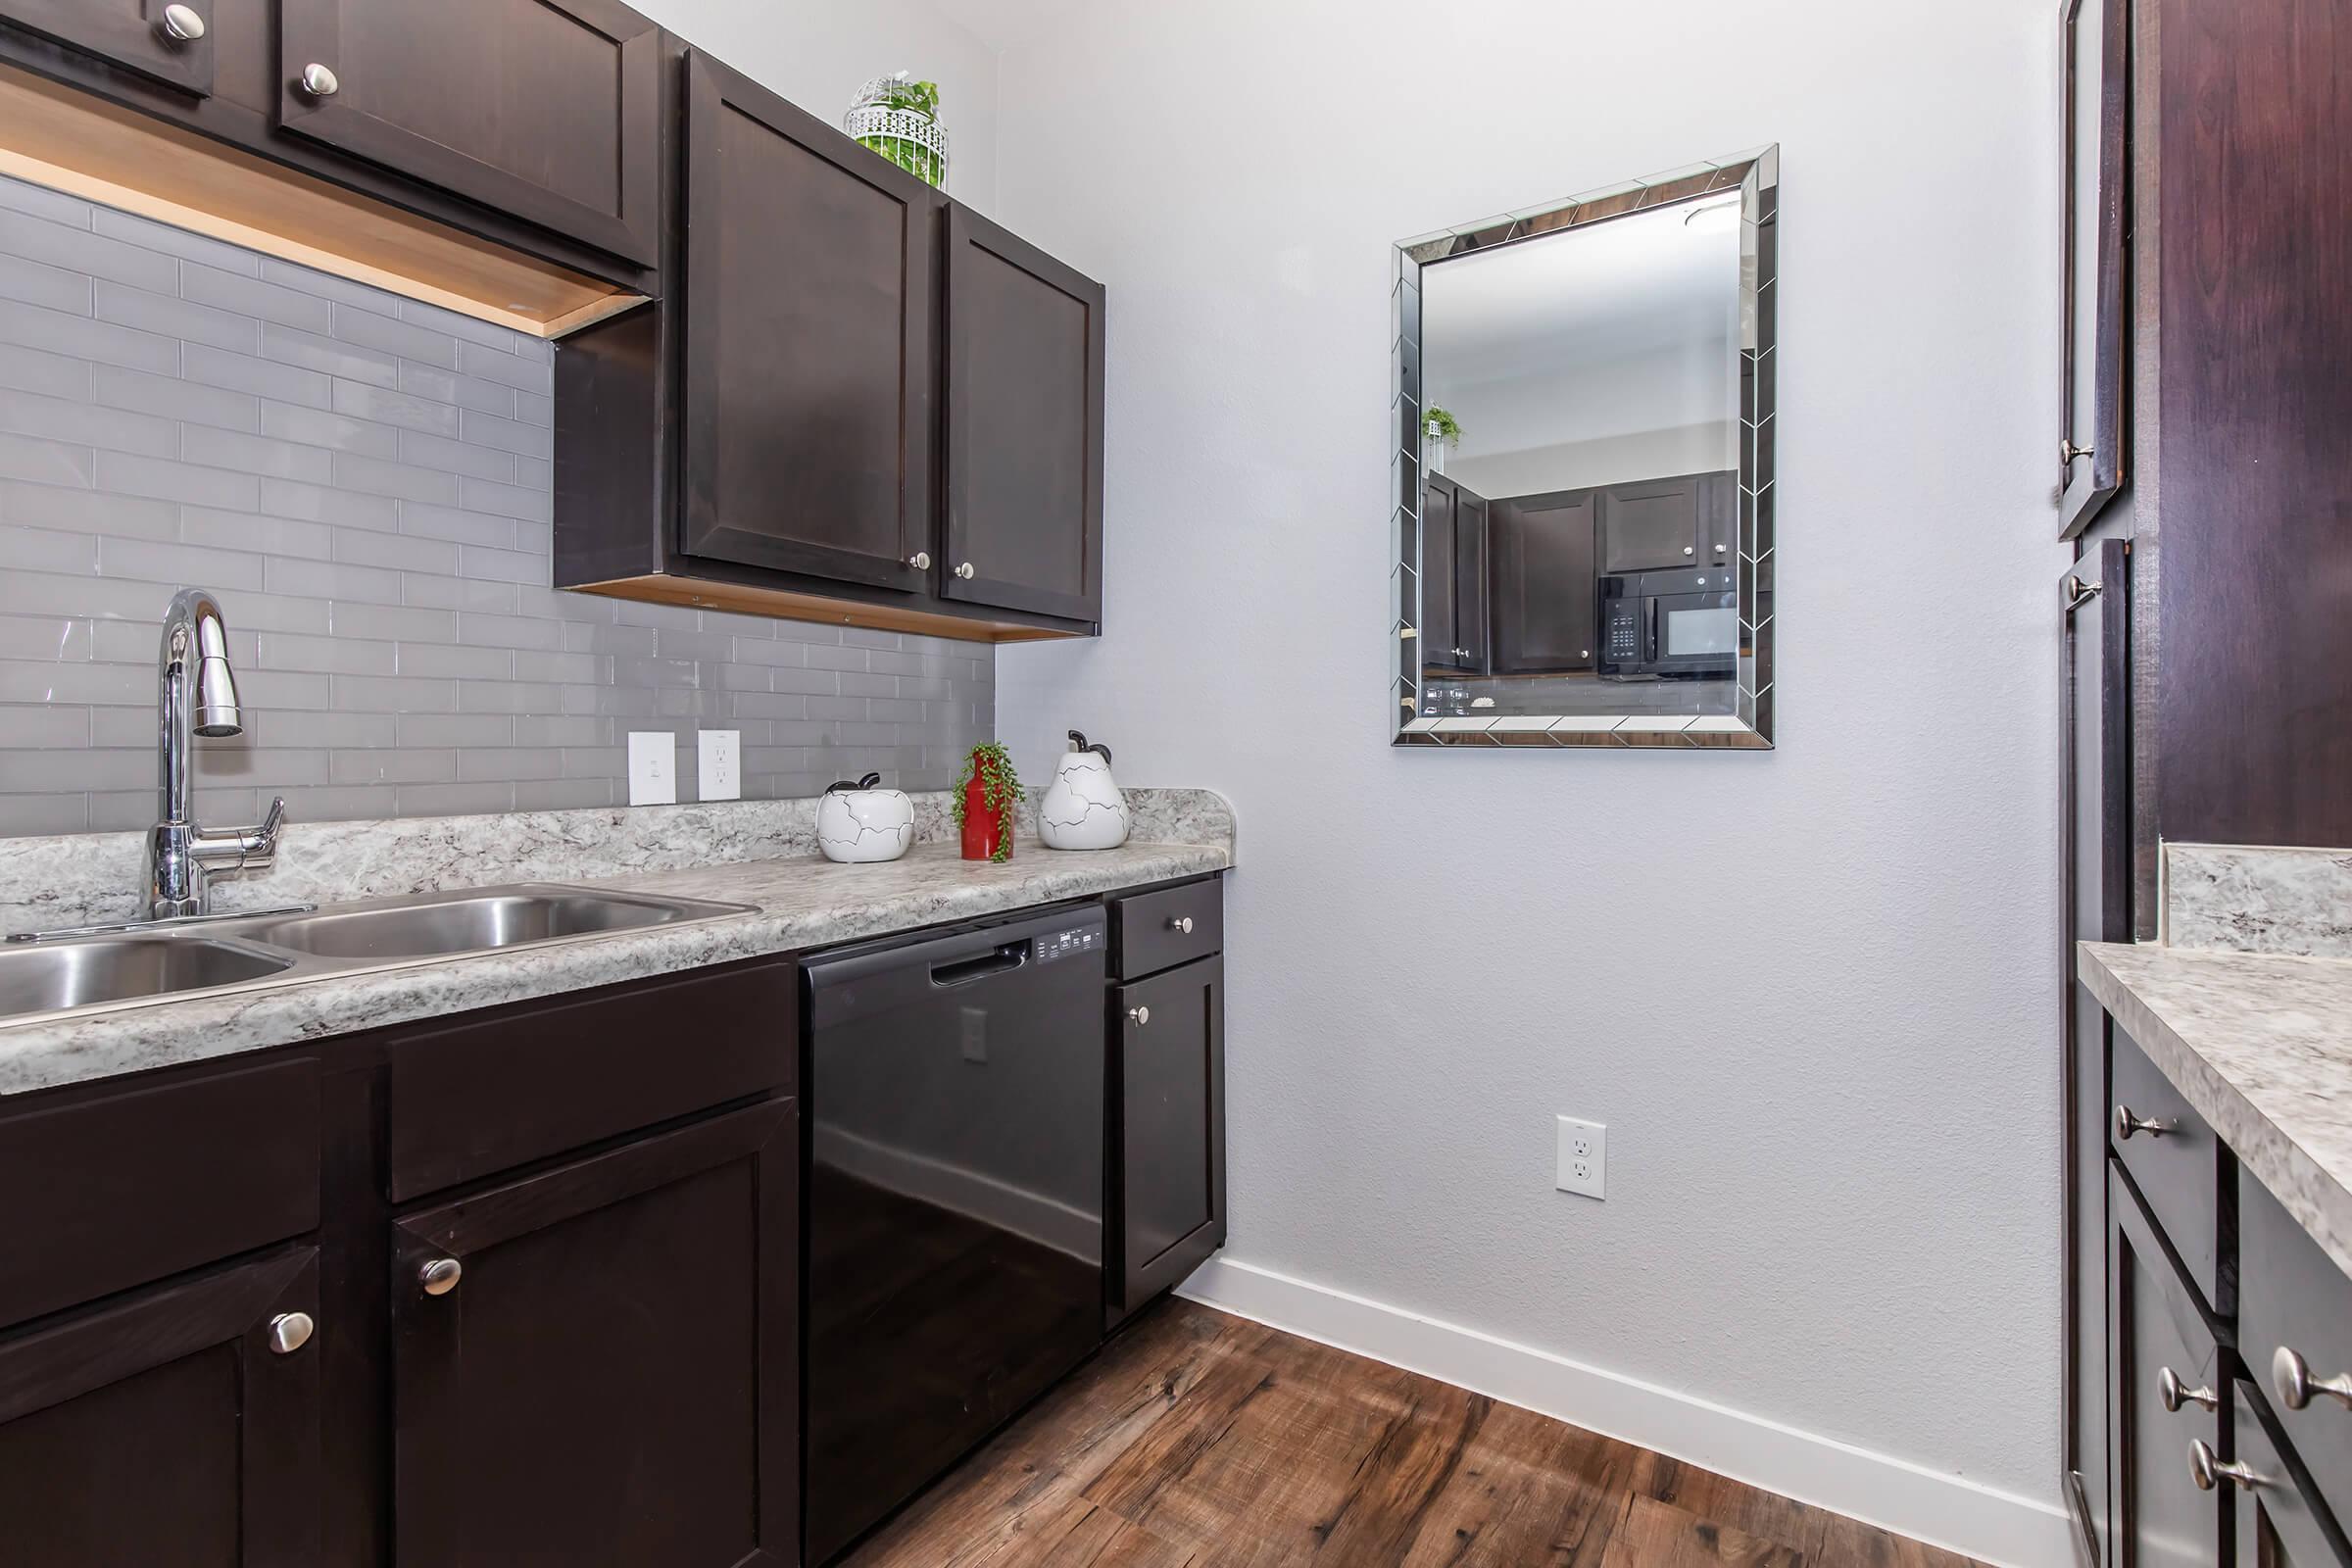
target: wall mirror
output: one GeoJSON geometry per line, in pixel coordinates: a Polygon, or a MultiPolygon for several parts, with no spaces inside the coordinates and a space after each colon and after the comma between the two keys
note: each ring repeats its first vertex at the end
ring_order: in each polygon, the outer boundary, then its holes
{"type": "Polygon", "coordinates": [[[1399,745],[1761,749],[1774,744],[1774,429],[1778,151],[1769,147],[1399,242],[1393,288],[1393,710],[1399,745]]]}

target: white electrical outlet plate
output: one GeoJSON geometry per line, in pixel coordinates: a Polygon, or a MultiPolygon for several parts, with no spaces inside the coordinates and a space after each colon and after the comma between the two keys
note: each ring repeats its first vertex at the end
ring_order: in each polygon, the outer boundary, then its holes
{"type": "Polygon", "coordinates": [[[698,800],[705,802],[734,800],[741,798],[740,760],[740,732],[733,730],[703,730],[698,732],[698,800]]]}
{"type": "Polygon", "coordinates": [[[676,803],[676,740],[670,732],[628,732],[629,805],[667,805],[676,803]]]}
{"type": "Polygon", "coordinates": [[[1599,1200],[1605,1200],[1606,1149],[1606,1125],[1561,1115],[1556,1118],[1556,1188],[1599,1200]]]}

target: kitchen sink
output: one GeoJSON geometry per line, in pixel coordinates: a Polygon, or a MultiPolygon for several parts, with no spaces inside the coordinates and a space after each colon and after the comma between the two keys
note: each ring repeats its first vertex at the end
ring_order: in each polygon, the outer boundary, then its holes
{"type": "Polygon", "coordinates": [[[11,940],[0,948],[0,1023],[16,1024],[39,1015],[103,1011],[201,991],[263,989],[526,947],[753,912],[749,906],[706,901],[618,894],[553,884],[530,883],[434,893],[304,909],[91,928],[11,940]]]}
{"type": "Polygon", "coordinates": [[[523,885],[384,901],[262,921],[239,931],[245,939],[304,955],[341,960],[379,961],[463,955],[739,912],[738,906],[695,901],[622,896],[563,887],[523,885]]]}
{"type": "Polygon", "coordinates": [[[96,1006],[244,983],[282,973],[295,963],[290,956],[266,954],[226,943],[193,938],[131,937],[0,951],[0,1016],[96,1006]]]}

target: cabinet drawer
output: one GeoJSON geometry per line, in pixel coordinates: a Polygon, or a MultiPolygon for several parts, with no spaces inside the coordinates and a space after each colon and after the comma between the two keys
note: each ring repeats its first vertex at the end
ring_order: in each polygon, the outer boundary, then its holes
{"type": "Polygon", "coordinates": [[[2110,1143],[2208,1308],[2225,1318],[2235,1311],[2234,1279],[2226,1276],[2221,1257],[2223,1152],[2211,1130],[2123,1030],[2115,1024],[2109,1073],[2108,1134],[2110,1143]]]}
{"type": "Polygon", "coordinates": [[[318,1222],[320,1136],[317,1062],[306,1058],[88,1101],[0,1120],[0,1193],[13,1194],[0,1259],[0,1326],[17,1323],[310,1231],[318,1222]]]}
{"type": "Polygon", "coordinates": [[[2241,1172],[2238,1182],[2241,1297],[2239,1345],[2249,1376],[2258,1382],[2279,1426],[2337,1518],[2352,1513],[2352,1283],[2258,1180],[2241,1172]],[[2327,1393],[2329,1384],[2344,1393],[2327,1393]]]}
{"type": "Polygon", "coordinates": [[[2110,1506],[2122,1564],[2218,1563],[2228,1523],[2225,1499],[2198,1485],[2191,1454],[2227,1454],[2233,1390],[2213,1326],[2166,1255],[2141,1205],[2111,1170],[2108,1250],[2108,1451],[2114,1458],[2110,1506]]]}
{"type": "Polygon", "coordinates": [[[405,1035],[389,1045],[389,1195],[398,1201],[768,1090],[792,1088],[797,1074],[798,1008],[795,964],[784,957],[514,1007],[405,1035]]]}
{"type": "Polygon", "coordinates": [[[1112,918],[1114,978],[1136,979],[1222,950],[1221,882],[1213,877],[1204,880],[1129,896],[1108,901],[1112,918]]]}
{"type": "Polygon", "coordinates": [[[2325,1506],[2315,1501],[2309,1478],[2287,1455],[2291,1448],[2275,1434],[2246,1386],[2240,1384],[2235,1402],[2233,1458],[2248,1474],[2230,1482],[2238,1568],[2325,1568],[2352,1561],[2352,1552],[2325,1506]]]}

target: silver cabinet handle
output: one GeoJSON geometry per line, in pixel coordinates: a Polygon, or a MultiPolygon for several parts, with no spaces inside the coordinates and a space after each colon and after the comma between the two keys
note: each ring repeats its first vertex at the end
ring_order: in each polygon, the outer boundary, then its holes
{"type": "Polygon", "coordinates": [[[311,97],[321,99],[333,96],[340,90],[339,78],[329,67],[318,63],[310,63],[303,68],[298,78],[302,90],[311,97]]]}
{"type": "Polygon", "coordinates": [[[1148,1005],[1139,1005],[1128,1009],[1127,1017],[1138,1026],[1148,1025],[1151,1015],[1148,1005]]]}
{"type": "Polygon", "coordinates": [[[2091,457],[2095,454],[2093,448],[2075,445],[2070,438],[2061,438],[2060,451],[2063,465],[2070,465],[2079,459],[2091,457]]]}
{"type": "Polygon", "coordinates": [[[927,552],[918,551],[907,559],[907,564],[917,570],[928,569],[931,564],[931,558],[927,552]]]}
{"type": "Polygon", "coordinates": [[[969,561],[957,564],[955,568],[955,575],[960,579],[969,580],[975,576],[975,568],[969,561]]]}
{"type": "Polygon", "coordinates": [[[2201,1440],[2192,1440],[2188,1446],[2189,1467],[2193,1484],[2201,1491],[2212,1492],[2219,1480],[2226,1478],[2240,1488],[2252,1490],[2263,1485],[2263,1479],[2249,1466],[2241,1462],[2226,1462],[2219,1460],[2211,1446],[2201,1440]]]}
{"type": "Polygon", "coordinates": [[[2282,1345],[2276,1350],[2273,1360],[2274,1382],[2282,1402],[2291,1410],[2301,1410],[2309,1404],[2314,1395],[2323,1395],[2333,1398],[2352,1409],[2352,1374],[2339,1374],[2328,1377],[2314,1377],[2304,1357],[2291,1348],[2282,1345]]]}
{"type": "Polygon", "coordinates": [[[316,1328],[315,1321],[308,1313],[298,1312],[278,1314],[270,1320],[268,1332],[269,1347],[273,1353],[283,1355],[299,1350],[312,1339],[316,1328]]]}
{"type": "Polygon", "coordinates": [[[202,15],[186,4],[171,4],[166,7],[158,25],[159,30],[168,38],[181,42],[190,42],[203,38],[208,28],[202,15]]]}
{"type": "Polygon", "coordinates": [[[2114,1131],[2117,1142],[2128,1141],[2136,1134],[2145,1134],[2152,1137],[2165,1136],[2177,1130],[2174,1122],[2154,1118],[2140,1117],[2126,1104],[2118,1103],[2114,1113],[2114,1131]]]}
{"type": "Polygon", "coordinates": [[[463,1265],[457,1258],[443,1257],[427,1261],[418,1272],[419,1284],[426,1295],[435,1297],[444,1296],[455,1290],[462,1279],[463,1265]]]}
{"type": "Polygon", "coordinates": [[[2218,1410],[2218,1396],[2212,1388],[2184,1386],[2171,1367],[2161,1367],[2157,1381],[2160,1401],[2167,1412],[2178,1412],[2184,1402],[2196,1404],[2209,1411],[2218,1410]]]}
{"type": "Polygon", "coordinates": [[[1189,916],[1171,916],[1166,923],[1169,930],[1189,935],[1194,931],[1194,920],[1189,916]]]}

